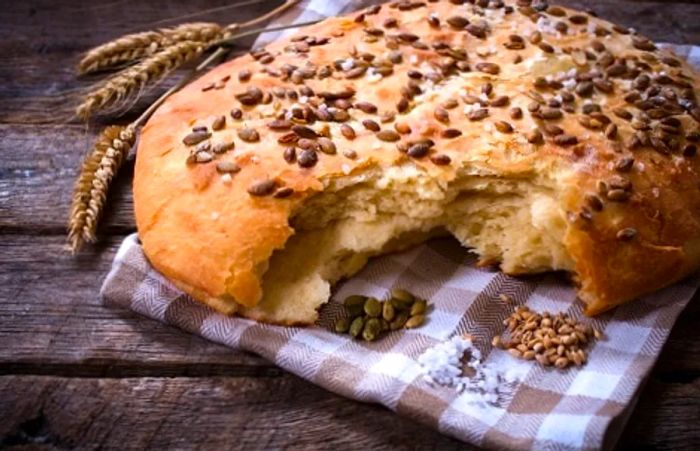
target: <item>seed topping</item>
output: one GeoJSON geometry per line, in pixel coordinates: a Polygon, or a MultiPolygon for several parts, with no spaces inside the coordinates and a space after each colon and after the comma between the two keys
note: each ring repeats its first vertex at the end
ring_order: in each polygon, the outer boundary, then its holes
{"type": "Polygon", "coordinates": [[[250,195],[260,197],[269,195],[273,193],[277,187],[277,183],[273,180],[269,179],[266,179],[255,182],[249,186],[247,190],[250,195]]]}

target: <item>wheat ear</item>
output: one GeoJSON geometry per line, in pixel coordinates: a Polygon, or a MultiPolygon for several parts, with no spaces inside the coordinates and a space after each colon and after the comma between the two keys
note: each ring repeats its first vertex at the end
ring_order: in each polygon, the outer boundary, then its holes
{"type": "Polygon", "coordinates": [[[113,178],[121,166],[125,156],[134,144],[136,136],[135,125],[125,126],[109,126],[100,134],[92,151],[85,159],[82,165],[80,174],[75,184],[68,229],[68,239],[73,253],[77,252],[85,242],[94,242],[96,238],[96,231],[98,222],[104,208],[107,192],[113,178]]]}
{"type": "Polygon", "coordinates": [[[120,64],[131,63],[152,55],[166,47],[185,41],[207,42],[218,39],[224,36],[221,26],[215,23],[188,23],[170,28],[164,28],[160,30],[129,34],[88,51],[78,65],[78,72],[83,75],[115,67],[120,64]]]}
{"type": "Polygon", "coordinates": [[[76,112],[79,117],[86,120],[99,111],[109,108],[118,108],[123,102],[150,85],[161,79],[180,66],[197,58],[205,51],[209,44],[201,42],[186,41],[175,44],[106,80],[102,85],[88,94],[84,100],[78,107],[76,112]]]}
{"type": "Polygon", "coordinates": [[[78,64],[78,72],[81,74],[86,74],[109,68],[120,64],[137,60],[153,53],[159,46],[159,42],[162,38],[161,33],[154,31],[130,34],[104,44],[88,51],[78,64]]]}

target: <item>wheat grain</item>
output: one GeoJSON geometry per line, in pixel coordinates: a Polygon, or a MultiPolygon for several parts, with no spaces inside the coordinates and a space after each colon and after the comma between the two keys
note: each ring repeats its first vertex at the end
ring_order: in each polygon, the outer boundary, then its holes
{"type": "Polygon", "coordinates": [[[168,47],[183,41],[208,42],[221,38],[225,36],[220,25],[213,23],[187,23],[175,27],[126,35],[115,40],[90,50],[79,63],[78,70],[80,74],[86,74],[110,68],[120,64],[134,62],[152,55],[168,47]]]}
{"type": "Polygon", "coordinates": [[[78,251],[85,242],[95,242],[98,221],[103,211],[108,190],[112,180],[121,166],[125,156],[133,145],[136,137],[135,124],[127,126],[108,126],[99,136],[91,154],[88,155],[82,165],[80,174],[75,185],[68,227],[68,240],[74,253],[78,251]]]}
{"type": "Polygon", "coordinates": [[[82,58],[78,65],[78,70],[80,74],[85,74],[94,72],[108,68],[119,64],[136,60],[151,54],[157,49],[162,38],[161,33],[154,31],[129,34],[92,49],[82,58]]]}
{"type": "Polygon", "coordinates": [[[109,108],[118,108],[125,100],[136,95],[180,66],[199,57],[210,44],[202,42],[186,41],[175,44],[106,80],[102,85],[88,94],[84,100],[78,107],[76,112],[79,117],[86,120],[99,111],[109,108]]]}
{"type": "Polygon", "coordinates": [[[187,23],[172,28],[162,29],[161,31],[163,38],[160,45],[164,47],[180,42],[187,41],[208,42],[222,38],[222,27],[215,23],[187,23]]]}

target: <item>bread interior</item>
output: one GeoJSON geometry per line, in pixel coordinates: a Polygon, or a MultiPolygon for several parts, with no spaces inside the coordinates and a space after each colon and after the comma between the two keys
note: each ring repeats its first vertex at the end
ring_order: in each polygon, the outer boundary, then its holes
{"type": "Polygon", "coordinates": [[[273,254],[263,280],[264,298],[257,307],[243,310],[244,315],[266,321],[288,324],[294,323],[309,324],[316,320],[318,308],[329,299],[333,284],[358,272],[371,257],[413,246],[439,234],[450,233],[461,243],[477,254],[484,263],[499,263],[502,270],[510,274],[532,273],[553,270],[572,270],[573,263],[562,243],[567,224],[565,215],[556,199],[555,181],[535,178],[531,176],[506,177],[476,168],[462,168],[452,182],[443,182],[408,161],[403,165],[386,168],[375,167],[342,177],[328,178],[324,191],[313,196],[296,211],[290,222],[297,233],[289,239],[285,247],[273,254]]]}

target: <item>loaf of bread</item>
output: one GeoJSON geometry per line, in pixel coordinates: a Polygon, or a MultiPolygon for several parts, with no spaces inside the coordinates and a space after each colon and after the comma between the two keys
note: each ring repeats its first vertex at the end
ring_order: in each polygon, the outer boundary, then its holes
{"type": "Polygon", "coordinates": [[[405,248],[446,232],[479,255],[481,265],[497,265],[509,275],[559,271],[570,273],[588,314],[596,314],[677,281],[700,265],[700,181],[696,144],[699,140],[698,75],[687,63],[633,31],[612,24],[589,14],[530,1],[404,1],[389,3],[299,29],[294,36],[222,64],[166,101],[144,127],[139,142],[134,183],[135,212],[142,246],[152,265],[188,294],[220,311],[278,324],[312,324],[320,306],[328,300],[333,284],[358,272],[372,256],[405,248]]]}

